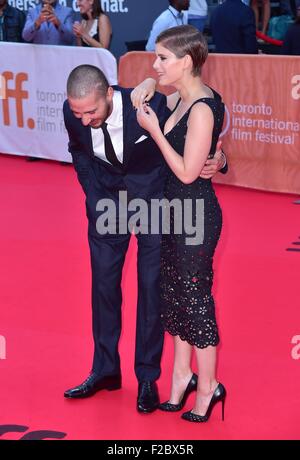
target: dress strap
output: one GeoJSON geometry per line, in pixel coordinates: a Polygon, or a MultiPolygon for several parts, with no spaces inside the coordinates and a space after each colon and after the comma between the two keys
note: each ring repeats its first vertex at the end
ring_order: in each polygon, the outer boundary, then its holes
{"type": "Polygon", "coordinates": [[[173,110],[172,109],[172,113],[175,112],[175,111],[177,108],[181,100],[181,98],[179,98],[173,110]]]}
{"type": "Polygon", "coordinates": [[[204,98],[200,98],[193,102],[193,103],[190,107],[190,109],[196,104],[199,102],[204,102],[204,103],[208,101],[215,100],[212,98],[202,97],[204,98]]]}
{"type": "Polygon", "coordinates": [[[190,108],[191,109],[195,104],[199,102],[203,102],[210,106],[210,105],[209,101],[213,101],[213,102],[217,101],[221,101],[221,98],[219,94],[212,88],[210,88],[212,91],[214,95],[214,97],[204,97],[200,98],[193,102],[193,103],[190,108]]]}

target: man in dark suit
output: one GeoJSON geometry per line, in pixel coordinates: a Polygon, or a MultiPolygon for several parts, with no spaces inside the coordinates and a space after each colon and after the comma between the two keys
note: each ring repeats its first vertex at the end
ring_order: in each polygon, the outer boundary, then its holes
{"type": "Polygon", "coordinates": [[[253,10],[248,6],[244,4],[241,0],[226,0],[225,2],[217,6],[213,12],[211,18],[211,26],[213,41],[216,47],[215,51],[218,53],[256,54],[258,53],[258,48],[256,38],[256,33],[255,18],[253,10]]]}
{"type": "Polygon", "coordinates": [[[0,42],[22,42],[22,32],[25,22],[26,18],[24,13],[18,9],[13,7],[9,5],[7,0],[0,0],[0,42]]]}
{"type": "MultiPolygon", "coordinates": [[[[131,235],[130,220],[133,216],[133,210],[126,206],[128,201],[138,198],[147,204],[152,199],[161,199],[163,195],[165,165],[160,152],[147,132],[138,125],[130,97],[131,90],[127,89],[110,87],[103,73],[94,66],[83,65],[73,69],[68,79],[67,88],[68,99],[64,104],[64,118],[69,137],[69,148],[80,183],[85,193],[88,222],[88,236],[91,255],[92,277],[92,300],[94,351],[94,356],[91,374],[82,384],[65,392],[65,398],[80,398],[90,396],[101,389],[114,390],[121,388],[120,358],[118,351],[118,343],[121,331],[121,305],[122,301],[121,286],[122,270],[131,235]],[[111,204],[114,209],[111,216],[105,208],[111,204]],[[105,221],[108,225],[103,228],[105,221]]],[[[158,407],[159,401],[156,381],[160,375],[160,364],[163,342],[163,332],[160,320],[159,302],[160,235],[150,231],[151,219],[146,219],[143,230],[135,229],[138,243],[138,298],[135,355],[135,372],[139,383],[138,388],[137,408],[139,412],[151,412],[158,407]]],[[[168,113],[165,96],[155,92],[151,105],[163,125],[168,113]]]]}

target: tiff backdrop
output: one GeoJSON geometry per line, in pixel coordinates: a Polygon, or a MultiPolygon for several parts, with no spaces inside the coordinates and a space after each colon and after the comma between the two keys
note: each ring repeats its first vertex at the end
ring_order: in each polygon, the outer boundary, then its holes
{"type": "MultiPolygon", "coordinates": [[[[147,39],[153,22],[160,13],[167,8],[169,4],[168,0],[101,0],[102,6],[108,15],[112,23],[113,35],[110,50],[117,58],[127,51],[124,41],[134,41],[147,39]]],[[[25,12],[30,8],[34,7],[40,2],[33,0],[9,0],[10,5],[16,7],[25,12]]],[[[60,0],[59,4],[72,7],[78,17],[79,17],[78,9],[76,5],[76,0],[60,0]]]]}

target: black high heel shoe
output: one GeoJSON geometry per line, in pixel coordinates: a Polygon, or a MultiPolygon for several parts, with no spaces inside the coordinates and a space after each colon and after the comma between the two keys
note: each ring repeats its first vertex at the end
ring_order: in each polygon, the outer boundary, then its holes
{"type": "Polygon", "coordinates": [[[197,390],[198,376],[195,374],[193,374],[185,390],[179,403],[177,404],[173,404],[168,401],[165,402],[160,404],[159,407],[160,410],[170,412],[175,412],[179,411],[183,408],[190,393],[197,390]]]}
{"type": "Polygon", "coordinates": [[[188,421],[193,422],[197,422],[199,423],[208,421],[209,418],[211,414],[213,408],[217,402],[221,401],[222,403],[222,419],[224,422],[224,409],[226,394],[226,390],[224,386],[220,383],[219,383],[216,388],[214,392],[208,407],[205,415],[200,415],[196,414],[191,411],[186,412],[181,415],[181,418],[188,421]]]}

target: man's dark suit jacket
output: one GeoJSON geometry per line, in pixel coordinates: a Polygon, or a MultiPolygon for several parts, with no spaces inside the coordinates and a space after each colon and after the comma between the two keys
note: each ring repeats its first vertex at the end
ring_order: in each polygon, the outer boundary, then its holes
{"type": "MultiPolygon", "coordinates": [[[[132,105],[130,98],[131,89],[114,88],[122,93],[123,109],[123,167],[121,171],[106,162],[94,156],[90,127],[82,125],[81,120],[74,116],[66,100],[64,104],[64,115],[65,123],[69,136],[69,148],[78,177],[84,191],[87,195],[91,184],[95,179],[101,183],[103,192],[108,191],[117,194],[119,190],[127,190],[130,199],[138,197],[146,200],[161,196],[163,191],[165,172],[166,166],[162,155],[148,132],[139,126],[136,119],[136,113],[132,105]],[[136,143],[142,136],[148,138],[136,143]]],[[[162,126],[169,112],[166,106],[166,97],[156,92],[151,102],[151,106],[158,116],[162,126]]]]}
{"type": "Polygon", "coordinates": [[[211,26],[213,41],[216,47],[215,51],[219,53],[256,54],[258,53],[258,48],[256,38],[256,31],[254,11],[240,0],[226,0],[225,2],[217,7],[212,14],[211,21],[211,26]]]}

